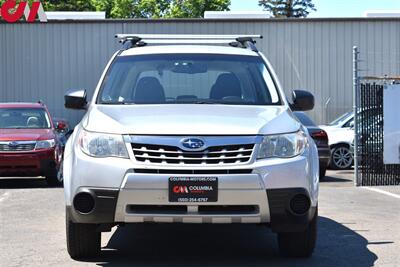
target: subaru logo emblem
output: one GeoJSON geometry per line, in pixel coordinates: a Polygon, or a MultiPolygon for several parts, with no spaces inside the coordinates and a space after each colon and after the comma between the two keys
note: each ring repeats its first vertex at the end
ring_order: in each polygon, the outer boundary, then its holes
{"type": "Polygon", "coordinates": [[[18,143],[14,141],[12,143],[11,141],[8,145],[11,147],[17,147],[18,145],[18,143]]]}
{"type": "Polygon", "coordinates": [[[183,147],[192,150],[200,150],[205,146],[205,142],[202,140],[198,138],[186,138],[182,140],[181,143],[183,147]]]}

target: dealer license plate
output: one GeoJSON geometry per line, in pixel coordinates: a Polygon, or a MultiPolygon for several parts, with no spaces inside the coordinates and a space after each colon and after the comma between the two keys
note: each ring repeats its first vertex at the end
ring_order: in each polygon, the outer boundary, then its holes
{"type": "Polygon", "coordinates": [[[169,201],[172,202],[218,202],[218,178],[214,177],[169,177],[169,201]]]}

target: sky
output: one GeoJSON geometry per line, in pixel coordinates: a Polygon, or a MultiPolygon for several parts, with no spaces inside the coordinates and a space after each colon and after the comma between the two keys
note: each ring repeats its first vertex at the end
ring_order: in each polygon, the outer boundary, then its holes
{"type": "MultiPolygon", "coordinates": [[[[318,11],[310,13],[309,17],[359,17],[363,16],[365,11],[370,10],[390,10],[388,11],[398,10],[400,13],[400,0],[312,0],[318,11]]],[[[258,0],[231,0],[231,5],[230,9],[233,11],[259,11],[263,9],[258,5],[258,0]]]]}

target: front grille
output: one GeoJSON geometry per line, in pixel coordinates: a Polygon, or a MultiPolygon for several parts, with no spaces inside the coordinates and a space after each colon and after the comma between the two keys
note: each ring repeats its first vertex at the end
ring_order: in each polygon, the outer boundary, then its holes
{"type": "Polygon", "coordinates": [[[27,144],[19,144],[15,145],[5,144],[0,144],[0,151],[7,151],[5,152],[12,151],[30,151],[34,150],[34,149],[36,145],[35,143],[31,143],[27,144]]]}
{"type": "Polygon", "coordinates": [[[135,158],[137,161],[147,163],[170,164],[177,164],[212,165],[231,164],[246,163],[250,161],[253,151],[255,145],[253,144],[232,145],[220,146],[212,146],[203,151],[197,152],[192,152],[184,151],[178,147],[174,146],[158,145],[142,144],[132,143],[132,147],[135,158]]]}
{"type": "MultiPolygon", "coordinates": [[[[251,205],[199,205],[198,208],[197,214],[206,215],[235,215],[258,214],[259,212],[259,206],[251,205]]],[[[185,205],[127,205],[126,212],[130,214],[180,214],[184,215],[188,214],[188,207],[185,205]]]]}
{"type": "Polygon", "coordinates": [[[216,205],[210,206],[204,205],[206,206],[199,206],[197,211],[201,214],[256,214],[260,211],[258,206],[248,205],[227,205],[221,206],[223,205],[216,205]]]}

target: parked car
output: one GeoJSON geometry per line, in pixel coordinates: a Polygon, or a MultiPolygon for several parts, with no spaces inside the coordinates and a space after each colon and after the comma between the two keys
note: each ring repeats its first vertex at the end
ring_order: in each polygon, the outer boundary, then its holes
{"type": "MultiPolygon", "coordinates": [[[[328,135],[329,141],[329,145],[331,149],[331,157],[329,165],[331,169],[348,169],[352,167],[354,160],[354,147],[352,148],[354,141],[354,112],[347,112],[329,124],[318,126],[322,129],[325,130],[328,135]]],[[[381,116],[379,116],[380,110],[374,107],[370,107],[359,112],[359,119],[364,129],[383,126],[383,122],[381,116]]],[[[376,139],[370,136],[367,131],[366,133],[360,135],[360,142],[364,142],[366,146],[372,147],[371,144],[376,143],[376,139]]],[[[375,145],[375,150],[380,147],[375,145]]]]}
{"type": "Polygon", "coordinates": [[[353,164],[353,154],[351,149],[351,145],[354,139],[354,112],[348,112],[339,117],[329,124],[327,125],[320,125],[319,127],[327,133],[329,141],[329,145],[331,149],[331,158],[329,162],[330,168],[335,169],[349,169],[353,164]]]}
{"type": "Polygon", "coordinates": [[[48,184],[52,186],[58,185],[62,182],[57,179],[58,175],[60,163],[62,156],[62,148],[57,136],[56,130],[46,106],[40,103],[2,103],[0,106],[0,176],[27,176],[32,177],[41,176],[45,176],[48,184]]]}
{"type": "Polygon", "coordinates": [[[68,252],[72,258],[79,259],[98,255],[101,250],[101,231],[109,231],[113,226],[135,223],[249,223],[268,225],[277,234],[280,251],[287,256],[309,257],[313,252],[317,233],[318,203],[318,153],[316,145],[305,127],[293,117],[292,111],[311,110],[314,105],[314,98],[308,91],[294,90],[291,105],[287,102],[271,64],[257,49],[251,36],[227,36],[119,35],[124,47],[111,58],[89,104],[85,90],[69,91],[65,97],[65,107],[76,109],[86,109],[86,113],[67,143],[64,155],[64,185],[66,205],[66,227],[68,252]],[[210,45],[214,41],[220,45],[210,45]]]}
{"type": "Polygon", "coordinates": [[[317,146],[318,150],[319,157],[320,179],[325,177],[331,154],[330,153],[330,149],[329,145],[328,136],[326,132],[320,128],[303,112],[294,112],[294,114],[305,127],[307,127],[309,133],[314,140],[317,146]]]}

